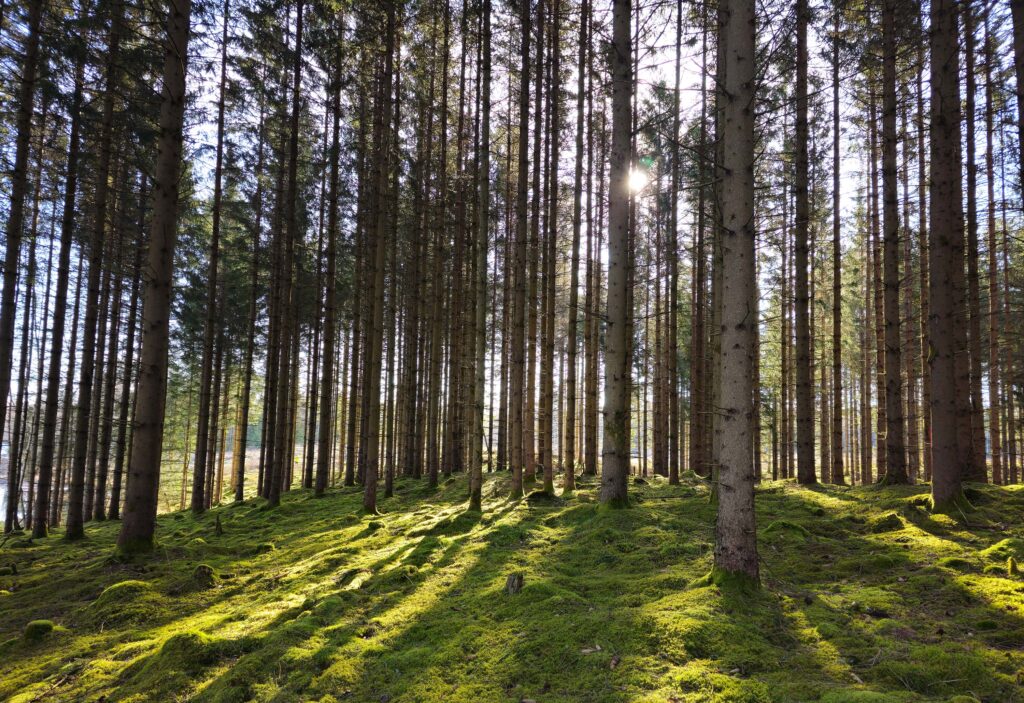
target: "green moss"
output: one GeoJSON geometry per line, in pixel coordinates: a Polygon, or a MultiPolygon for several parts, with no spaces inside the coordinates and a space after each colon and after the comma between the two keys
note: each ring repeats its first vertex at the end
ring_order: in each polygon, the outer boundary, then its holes
{"type": "Polygon", "coordinates": [[[894,658],[876,665],[875,670],[881,679],[900,685],[911,691],[933,695],[937,693],[951,694],[960,691],[979,691],[992,690],[994,682],[990,679],[991,675],[983,658],[978,654],[951,644],[946,646],[932,645],[917,645],[911,647],[905,658],[894,658]]]}
{"type": "Polygon", "coordinates": [[[820,699],[820,703],[899,703],[905,699],[902,697],[896,697],[892,695],[863,690],[840,690],[838,691],[831,691],[827,693],[820,699]]]}
{"type": "Polygon", "coordinates": [[[870,532],[876,534],[891,532],[903,529],[904,525],[899,516],[894,511],[883,515],[872,520],[867,524],[870,532]]]}
{"type": "Polygon", "coordinates": [[[39,642],[45,638],[54,631],[54,623],[49,620],[35,620],[28,623],[25,627],[23,635],[24,639],[28,642],[39,642]]]}
{"type": "Polygon", "coordinates": [[[794,535],[800,538],[806,539],[810,539],[810,533],[807,528],[800,524],[789,520],[774,520],[765,527],[762,531],[762,537],[765,538],[789,535],[794,535]]]}
{"type": "Polygon", "coordinates": [[[969,572],[978,570],[978,565],[974,562],[966,558],[960,557],[945,557],[940,559],[936,562],[938,566],[962,572],[969,572]]]}
{"type": "Polygon", "coordinates": [[[214,586],[215,573],[213,568],[205,564],[199,564],[193,569],[192,576],[192,581],[197,588],[205,589],[214,586]]]}
{"type": "MultiPolygon", "coordinates": [[[[332,701],[433,701],[486,703],[530,699],[546,703],[601,702],[945,703],[956,694],[1007,703],[1020,697],[1015,677],[1024,667],[1020,582],[1005,578],[1008,554],[984,527],[922,513],[922,487],[799,487],[791,482],[767,482],[757,491],[762,585],[712,570],[714,511],[706,481],[687,476],[679,487],[658,479],[630,486],[632,510],[605,510],[598,505],[599,481],[583,476],[571,501],[507,501],[508,473],[486,474],[482,514],[465,511],[467,482],[462,474],[433,491],[411,478],[400,478],[383,517],[363,517],[358,489],[331,489],[321,501],[302,490],[285,493],[279,510],[261,511],[261,501],[212,510],[198,519],[187,511],[159,516],[160,550],[129,561],[108,559],[118,525],[92,524],[88,540],[72,544],[52,539],[6,557],[20,572],[0,606],[0,699],[30,700],[44,694],[58,700],[332,701]],[[35,618],[74,623],[55,646],[25,647],[21,630],[35,618]],[[523,591],[513,598],[501,594],[508,576],[523,573],[523,591]],[[961,572],[952,558],[974,565],[961,572]],[[224,534],[213,537],[218,515],[224,534]]],[[[985,487],[981,525],[1005,521],[1010,541],[1023,538],[1024,489],[985,487]]]]}
{"type": "Polygon", "coordinates": [[[138,580],[126,580],[114,584],[104,589],[97,599],[83,611],[84,624],[101,627],[138,622],[152,617],[163,605],[161,596],[157,593],[152,583],[138,580]]]}
{"type": "Polygon", "coordinates": [[[1006,538],[980,551],[979,553],[981,557],[989,560],[1004,562],[1009,558],[1013,558],[1017,560],[1024,559],[1024,539],[1014,538],[1006,538]]]}

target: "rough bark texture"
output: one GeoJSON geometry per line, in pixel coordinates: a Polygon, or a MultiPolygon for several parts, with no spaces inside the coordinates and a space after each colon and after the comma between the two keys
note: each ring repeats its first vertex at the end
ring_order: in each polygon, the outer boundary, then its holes
{"type": "Polygon", "coordinates": [[[960,101],[957,12],[952,0],[934,0],[931,7],[931,77],[930,188],[931,218],[929,236],[930,285],[929,290],[929,330],[931,378],[932,453],[933,457],[932,496],[935,510],[947,510],[962,498],[961,481],[966,467],[960,445],[963,434],[959,428],[962,423],[969,423],[969,416],[962,416],[958,402],[957,375],[955,356],[962,345],[965,323],[962,288],[956,289],[962,278],[954,271],[963,267],[963,226],[960,150],[960,101]]]}
{"type": "Polygon", "coordinates": [[[807,30],[809,12],[807,0],[797,0],[796,12],[797,30],[795,147],[795,243],[794,247],[796,355],[795,363],[796,391],[797,479],[802,484],[812,484],[816,482],[814,450],[814,407],[813,403],[809,297],[808,286],[809,220],[808,155],[808,65],[807,30]]]}
{"type": "Polygon", "coordinates": [[[631,311],[628,307],[628,285],[632,256],[629,245],[629,201],[628,180],[630,163],[631,85],[631,0],[613,0],[613,39],[610,54],[612,85],[612,139],[609,157],[608,234],[608,290],[605,359],[605,384],[603,417],[604,433],[600,498],[603,504],[624,507],[627,503],[627,482],[630,466],[629,414],[630,410],[630,343],[629,336],[631,311]]]}
{"type": "Polygon", "coordinates": [[[899,301],[899,242],[896,111],[897,107],[896,84],[896,51],[895,0],[884,0],[882,18],[883,51],[882,144],[883,216],[884,223],[883,244],[884,328],[885,344],[886,442],[885,471],[883,482],[901,484],[908,483],[904,445],[899,301]]]}
{"type": "Polygon", "coordinates": [[[158,493],[166,388],[169,323],[174,251],[176,240],[180,172],[182,160],[182,131],[185,101],[185,88],[191,9],[190,0],[168,0],[167,11],[158,151],[153,180],[153,204],[144,292],[142,337],[136,407],[133,425],[133,440],[123,520],[117,546],[128,552],[152,550],[158,493]]]}
{"type": "Polygon", "coordinates": [[[720,415],[715,437],[718,447],[718,505],[714,559],[715,570],[726,575],[756,582],[759,578],[754,509],[754,476],[751,456],[753,333],[754,321],[749,314],[754,307],[755,284],[754,175],[755,144],[754,123],[755,78],[755,6],[753,0],[728,0],[722,39],[725,43],[722,117],[723,161],[721,165],[723,234],[722,342],[719,362],[722,381],[720,415]]]}

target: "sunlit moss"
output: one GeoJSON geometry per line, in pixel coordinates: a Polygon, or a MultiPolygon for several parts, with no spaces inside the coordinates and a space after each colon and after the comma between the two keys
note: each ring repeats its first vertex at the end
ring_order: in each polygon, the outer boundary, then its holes
{"type": "Polygon", "coordinates": [[[1024,583],[1005,568],[1024,538],[1024,490],[980,486],[969,521],[927,513],[927,487],[800,488],[791,482],[767,482],[757,496],[763,586],[752,590],[705,578],[711,570],[714,513],[706,483],[692,477],[675,487],[658,478],[631,487],[631,510],[600,510],[594,481],[583,480],[569,499],[507,501],[507,475],[487,476],[482,514],[467,512],[463,476],[430,491],[410,478],[396,481],[396,498],[380,502],[381,515],[362,516],[358,489],[332,490],[320,501],[304,490],[287,493],[279,509],[264,510],[260,501],[214,509],[199,517],[184,512],[161,516],[155,553],[129,562],[111,558],[117,524],[90,525],[90,540],[72,545],[52,538],[9,553],[19,575],[0,575],[0,641],[18,641],[32,619],[69,627],[30,647],[14,646],[0,655],[0,699],[31,700],[45,693],[60,700],[324,701],[545,701],[915,703],[968,695],[1002,703],[1022,698],[1016,678],[1024,663],[1024,583]],[[504,583],[513,571],[524,575],[522,592],[507,596],[504,583]]]}

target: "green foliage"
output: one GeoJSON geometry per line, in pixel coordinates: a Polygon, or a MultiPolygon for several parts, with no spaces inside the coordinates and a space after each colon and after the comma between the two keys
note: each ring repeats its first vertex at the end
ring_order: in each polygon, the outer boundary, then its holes
{"type": "Polygon", "coordinates": [[[18,576],[0,576],[0,642],[0,699],[147,701],[504,701],[508,700],[719,703],[949,703],[953,695],[1010,703],[1024,698],[1016,677],[1024,668],[1024,589],[1004,566],[1024,537],[1024,491],[989,488],[971,524],[902,517],[927,491],[918,487],[800,488],[789,482],[765,483],[757,496],[763,583],[759,586],[712,570],[714,510],[705,483],[692,478],[675,487],[659,481],[632,487],[631,510],[602,510],[592,481],[556,501],[507,501],[507,474],[485,479],[483,514],[466,511],[464,476],[430,492],[410,478],[396,480],[396,498],[381,502],[382,515],[364,518],[358,489],[331,490],[321,501],[300,490],[286,494],[279,509],[263,511],[261,501],[214,509],[202,516],[176,512],[159,517],[159,547],[151,556],[127,562],[111,559],[117,524],[97,524],[82,544],[49,539],[4,556],[17,565],[18,576]],[[23,646],[26,624],[41,619],[73,625],[55,645],[23,646]],[[512,598],[502,591],[510,574],[523,574],[523,589],[512,598]],[[872,526],[895,519],[898,525],[877,533],[872,526]],[[219,515],[223,535],[212,528],[219,515]]]}

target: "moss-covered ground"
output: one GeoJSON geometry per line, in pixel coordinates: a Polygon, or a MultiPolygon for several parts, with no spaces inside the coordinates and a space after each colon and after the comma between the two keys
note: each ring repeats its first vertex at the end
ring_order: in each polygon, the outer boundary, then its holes
{"type": "Polygon", "coordinates": [[[714,513],[705,484],[693,478],[674,488],[655,478],[633,486],[629,510],[600,510],[591,479],[569,498],[508,501],[506,476],[487,477],[483,515],[465,512],[465,478],[451,479],[435,492],[408,478],[397,481],[396,497],[382,502],[382,516],[363,516],[357,489],[334,490],[321,499],[293,490],[274,511],[256,501],[220,507],[199,518],[183,512],[159,517],[159,549],[146,559],[123,562],[114,553],[117,524],[90,525],[88,540],[70,545],[57,536],[34,542],[15,536],[0,549],[0,699],[14,701],[538,701],[684,701],[868,703],[931,701],[947,703],[1024,701],[1024,583],[1014,564],[1024,558],[1024,489],[975,487],[967,493],[975,509],[953,518],[928,512],[926,487],[804,488],[785,482],[763,484],[757,498],[763,588],[757,593],[709,585],[714,513]],[[506,579],[516,572],[524,576],[520,593],[505,593],[506,579]]]}

